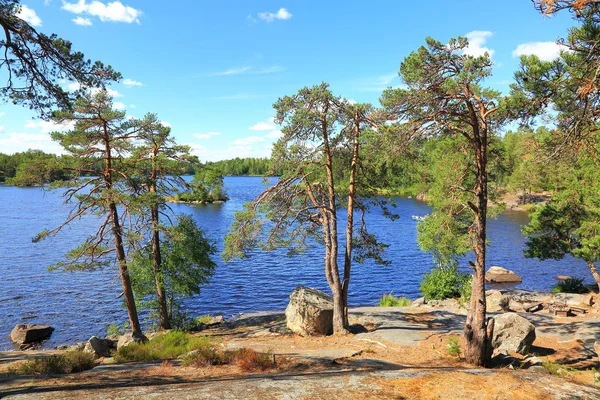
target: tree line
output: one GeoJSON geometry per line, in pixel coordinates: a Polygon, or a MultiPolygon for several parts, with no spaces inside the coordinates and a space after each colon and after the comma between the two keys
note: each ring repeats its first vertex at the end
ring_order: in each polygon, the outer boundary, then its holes
{"type": "MultiPolygon", "coordinates": [[[[467,362],[487,366],[492,352],[493,319],[487,317],[485,291],[487,219],[502,210],[501,189],[508,186],[521,191],[525,198],[537,189],[551,189],[554,197],[532,214],[532,221],[524,230],[529,239],[526,256],[542,258],[560,258],[569,253],[584,260],[600,285],[600,277],[595,265],[600,256],[600,240],[597,234],[600,213],[598,91],[600,3],[590,0],[541,0],[534,2],[540,12],[548,14],[568,10],[577,24],[561,42],[568,50],[552,61],[543,61],[535,56],[523,56],[508,94],[485,86],[494,66],[488,53],[477,57],[465,54],[468,39],[459,37],[443,42],[431,38],[402,60],[399,71],[404,86],[383,91],[378,106],[353,102],[333,94],[326,83],[304,88],[275,102],[275,122],[281,126],[282,136],[274,145],[270,162],[281,178],[238,213],[225,242],[224,258],[247,257],[256,247],[267,251],[282,246],[292,255],[315,245],[324,251],[324,275],[334,297],[334,334],[348,334],[348,295],[352,269],[367,258],[386,264],[385,244],[369,232],[364,216],[371,207],[380,207],[388,218],[396,218],[391,201],[380,196],[382,189],[400,187],[423,192],[434,210],[418,227],[420,247],[431,253],[439,269],[455,268],[459,256],[472,252],[471,294],[464,330],[467,362]],[[531,129],[542,117],[552,122],[547,127],[531,129]],[[519,131],[505,133],[507,125],[521,124],[519,131]]],[[[212,273],[214,248],[192,221],[177,216],[178,223],[164,224],[171,216],[165,197],[180,181],[181,171],[173,171],[167,162],[189,158],[189,149],[177,144],[152,113],[141,119],[126,120],[124,113],[112,108],[112,101],[105,90],[66,93],[56,88],[57,79],[69,78],[99,89],[121,77],[109,67],[84,60],[80,53],[72,53],[70,43],[40,34],[17,17],[18,0],[0,0],[0,23],[5,29],[5,63],[9,79],[3,90],[5,97],[29,106],[59,123],[74,122],[73,130],[51,134],[71,158],[70,175],[63,195],[74,205],[65,224],[40,234],[39,239],[54,234],[86,212],[104,216],[100,229],[56,267],[64,269],[85,269],[117,264],[133,334],[143,340],[135,299],[149,299],[155,304],[161,327],[166,329],[173,319],[173,296],[168,290],[178,288],[180,294],[190,294],[212,273]],[[23,47],[56,50],[53,57],[40,59],[23,47]],[[13,41],[16,31],[27,33],[13,41]],[[52,104],[61,110],[47,113],[52,104]],[[13,76],[25,84],[16,87],[13,76]],[[191,285],[172,281],[180,278],[191,285]]],[[[247,173],[261,171],[262,162],[247,161],[247,173]]],[[[219,168],[237,173],[233,164],[222,163],[219,168]]]]}

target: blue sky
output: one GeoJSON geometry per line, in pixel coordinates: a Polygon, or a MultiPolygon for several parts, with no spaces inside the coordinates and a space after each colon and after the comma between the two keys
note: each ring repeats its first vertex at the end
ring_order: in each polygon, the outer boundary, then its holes
{"type": "MultiPolygon", "coordinates": [[[[565,36],[572,22],[567,12],[548,18],[537,13],[530,0],[478,1],[468,0],[413,2],[395,0],[349,1],[230,1],[156,1],[22,0],[21,16],[43,33],[55,33],[71,42],[90,59],[98,59],[120,71],[125,79],[112,86],[115,104],[137,118],[151,111],[171,126],[178,143],[190,145],[202,161],[252,156],[267,156],[280,131],[272,122],[272,104],[281,96],[293,94],[303,86],[329,82],[334,93],[355,101],[377,104],[382,89],[401,84],[397,74],[400,62],[429,36],[444,42],[455,36],[468,36],[472,46],[467,50],[475,55],[489,50],[495,64],[493,77],[488,80],[489,86],[506,91],[518,64],[518,54],[534,53],[550,59],[558,54],[556,40],[565,36]]],[[[0,103],[0,153],[11,153],[33,148],[60,153],[60,148],[49,140],[49,132],[57,128],[48,122],[36,120],[34,114],[24,108],[0,103]]]]}

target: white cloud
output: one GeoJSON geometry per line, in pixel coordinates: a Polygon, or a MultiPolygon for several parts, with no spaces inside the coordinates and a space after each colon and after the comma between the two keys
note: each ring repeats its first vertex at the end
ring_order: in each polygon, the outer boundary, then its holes
{"type": "Polygon", "coordinates": [[[136,105],[134,104],[129,104],[129,108],[132,109],[136,108],[136,105]]]}
{"type": "Polygon", "coordinates": [[[263,137],[270,139],[277,139],[282,136],[282,132],[275,126],[274,122],[274,118],[269,118],[267,121],[259,122],[249,127],[249,130],[254,131],[270,131],[263,137]]]}
{"type": "Polygon", "coordinates": [[[78,0],[77,3],[69,3],[63,0],[63,4],[62,9],[77,14],[85,14],[98,17],[102,22],[111,21],[109,22],[140,23],[139,18],[142,14],[141,11],[129,6],[124,5],[119,1],[110,2],[106,4],[96,0],[94,0],[88,3],[86,0],[78,0]]]}
{"type": "Polygon", "coordinates": [[[250,137],[240,138],[233,141],[233,144],[237,146],[248,146],[255,143],[264,142],[265,138],[257,136],[248,136],[250,137]]]}
{"type": "Polygon", "coordinates": [[[492,32],[488,31],[472,31],[465,35],[469,43],[467,47],[464,50],[464,54],[469,55],[476,57],[483,56],[487,52],[490,58],[492,57],[495,51],[489,48],[484,46],[488,38],[492,36],[492,32]]]}
{"type": "Polygon", "coordinates": [[[6,114],[4,112],[0,112],[0,117],[2,117],[6,114]]]}
{"type": "Polygon", "coordinates": [[[265,138],[274,139],[278,139],[284,134],[280,131],[282,130],[275,129],[265,135],[265,138]]]}
{"type": "Polygon", "coordinates": [[[113,108],[117,110],[125,110],[127,108],[125,104],[121,102],[114,102],[113,104],[113,108]]]}
{"type": "Polygon", "coordinates": [[[129,78],[125,78],[122,83],[126,86],[129,87],[138,86],[142,86],[142,83],[138,81],[129,78]]]}
{"type": "Polygon", "coordinates": [[[34,134],[13,132],[5,136],[0,137],[0,147],[3,153],[10,154],[18,152],[23,152],[32,149],[41,150],[48,153],[63,154],[64,150],[59,144],[51,140],[50,136],[47,134],[34,134]]]}
{"type": "Polygon", "coordinates": [[[171,123],[170,123],[166,121],[160,121],[160,125],[161,124],[165,127],[170,127],[172,126],[171,123]]]}
{"type": "Polygon", "coordinates": [[[356,90],[363,92],[381,92],[391,86],[393,86],[392,84],[395,80],[399,80],[399,75],[396,73],[391,73],[387,74],[384,74],[372,77],[364,78],[357,79],[350,83],[356,90]]]}
{"type": "Polygon", "coordinates": [[[285,71],[285,68],[278,65],[268,67],[258,68],[247,66],[231,68],[221,71],[208,74],[208,76],[228,76],[246,74],[268,74],[280,72],[285,71]]]}
{"type": "Polygon", "coordinates": [[[558,44],[555,42],[531,42],[527,43],[519,44],[516,49],[512,52],[513,57],[518,57],[524,55],[534,55],[539,56],[540,60],[547,61],[552,61],[560,56],[560,51],[566,49],[566,47],[558,44]]]}
{"type": "Polygon", "coordinates": [[[91,26],[93,25],[92,21],[88,18],[85,18],[80,16],[78,17],[72,19],[72,20],[76,25],[83,26],[91,26]]]}
{"type": "MultiPolygon", "coordinates": [[[[113,98],[117,98],[124,97],[124,95],[116,90],[108,88],[106,88],[103,90],[106,90],[109,96],[113,98]]],[[[81,87],[80,83],[75,82],[71,82],[71,83],[66,84],[66,88],[70,91],[75,91],[79,90],[81,87]]],[[[94,94],[98,92],[103,89],[99,88],[91,88],[90,91],[93,95],[94,94]]]]}
{"type": "Polygon", "coordinates": [[[258,13],[258,18],[264,21],[269,23],[274,21],[277,20],[287,20],[291,19],[292,15],[286,8],[280,8],[276,13],[266,12],[264,12],[258,13]]]}
{"type": "Polygon", "coordinates": [[[19,11],[16,16],[21,19],[25,21],[31,25],[35,27],[39,27],[42,26],[42,21],[39,17],[34,10],[25,5],[21,5],[19,11]]]}
{"type": "Polygon", "coordinates": [[[0,126],[0,133],[3,133],[5,131],[5,127],[4,126],[0,126]]]}
{"type": "Polygon", "coordinates": [[[47,121],[40,120],[36,121],[31,121],[25,124],[25,128],[30,129],[39,129],[42,134],[43,134],[55,131],[70,130],[74,128],[75,122],[70,122],[61,124],[51,121],[47,121]]]}
{"type": "Polygon", "coordinates": [[[192,136],[193,136],[200,139],[208,139],[214,136],[222,135],[221,134],[221,132],[213,131],[212,132],[200,133],[193,133],[192,136]]]}
{"type": "Polygon", "coordinates": [[[242,74],[248,72],[251,68],[252,67],[245,66],[243,67],[230,68],[224,71],[216,72],[209,75],[216,76],[224,76],[237,75],[242,74]]]}

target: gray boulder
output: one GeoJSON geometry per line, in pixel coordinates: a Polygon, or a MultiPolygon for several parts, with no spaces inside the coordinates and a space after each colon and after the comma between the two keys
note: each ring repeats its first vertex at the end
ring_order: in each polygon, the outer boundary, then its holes
{"type": "Polygon", "coordinates": [[[53,327],[47,325],[27,324],[17,324],[13,329],[10,334],[10,338],[14,343],[21,344],[27,344],[39,342],[50,337],[54,329],[53,327]]]}
{"type": "Polygon", "coordinates": [[[111,353],[112,345],[113,342],[108,340],[99,338],[93,335],[86,343],[84,347],[83,351],[88,352],[94,355],[94,358],[110,357],[111,353]]]}
{"type": "Polygon", "coordinates": [[[503,294],[498,290],[487,290],[486,293],[486,308],[488,312],[501,312],[508,311],[509,307],[509,303],[510,301],[509,297],[503,294]]]}
{"type": "Polygon", "coordinates": [[[571,306],[579,306],[584,305],[589,306],[593,304],[593,294],[584,294],[562,293],[556,293],[555,296],[555,301],[561,303],[571,306]]]}
{"type": "Polygon", "coordinates": [[[536,337],[534,325],[524,318],[515,313],[505,313],[494,317],[494,329],[492,341],[492,345],[496,351],[513,351],[524,355],[528,353],[536,337]]]}
{"type": "Polygon", "coordinates": [[[324,293],[316,289],[299,286],[290,294],[290,301],[285,311],[287,327],[293,332],[302,336],[321,335],[326,335],[332,333],[333,329],[333,301],[331,297],[324,293]]]}
{"type": "Polygon", "coordinates": [[[128,345],[135,343],[142,343],[148,341],[148,339],[144,336],[134,336],[133,333],[129,332],[130,333],[124,333],[126,334],[120,336],[117,343],[117,350],[128,345]]]}
{"type": "Polygon", "coordinates": [[[492,266],[487,270],[485,277],[486,282],[491,283],[518,283],[522,282],[522,278],[512,271],[506,269],[501,267],[496,266],[492,266]]]}

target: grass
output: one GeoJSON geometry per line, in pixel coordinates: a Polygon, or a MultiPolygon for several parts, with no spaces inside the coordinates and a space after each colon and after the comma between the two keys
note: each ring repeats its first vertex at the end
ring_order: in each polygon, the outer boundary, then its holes
{"type": "Polygon", "coordinates": [[[461,352],[461,347],[457,338],[455,337],[449,337],[447,341],[447,351],[449,355],[455,357],[459,357],[461,352]]]}
{"type": "Polygon", "coordinates": [[[212,347],[207,347],[198,350],[183,359],[182,365],[186,366],[203,367],[210,366],[236,364],[244,371],[249,372],[260,371],[264,371],[275,367],[275,361],[272,352],[263,353],[259,353],[251,349],[244,348],[233,350],[218,350],[212,347]]]}
{"type": "Polygon", "coordinates": [[[384,293],[379,302],[379,307],[404,307],[409,306],[413,303],[411,300],[404,297],[394,297],[391,291],[388,295],[384,293]]]}
{"type": "Polygon", "coordinates": [[[565,371],[566,371],[564,367],[561,365],[557,363],[550,361],[543,361],[542,366],[549,374],[557,376],[562,376],[565,371]]]}
{"type": "Polygon", "coordinates": [[[193,336],[187,333],[179,331],[172,331],[165,334],[155,336],[150,341],[143,343],[134,343],[119,349],[114,356],[116,362],[147,361],[176,358],[193,350],[197,350],[210,347],[210,341],[207,337],[193,336]]]}
{"type": "Polygon", "coordinates": [[[8,375],[56,375],[74,373],[91,369],[95,366],[93,354],[81,351],[69,351],[62,354],[36,358],[20,362],[15,365],[10,366],[7,370],[8,375]]]}

